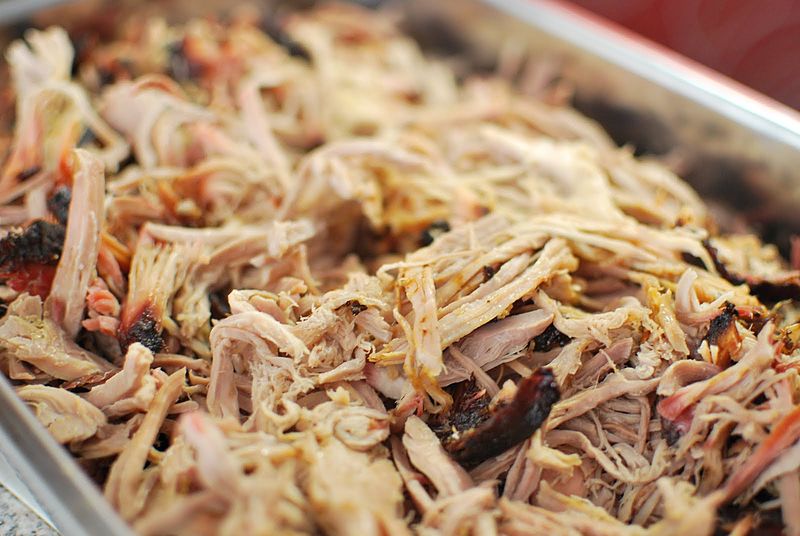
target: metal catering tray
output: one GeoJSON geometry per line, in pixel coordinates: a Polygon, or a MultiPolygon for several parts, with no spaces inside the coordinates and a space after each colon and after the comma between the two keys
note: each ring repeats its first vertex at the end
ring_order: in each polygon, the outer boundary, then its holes
{"type": "MultiPolygon", "coordinates": [[[[578,9],[553,0],[388,0],[405,15],[405,28],[430,50],[460,56],[477,69],[491,65],[503,43],[511,39],[529,49],[533,55],[558,61],[561,79],[576,87],[574,105],[603,124],[617,142],[631,144],[639,153],[656,155],[679,154],[686,168],[683,174],[706,198],[724,204],[773,241],[785,246],[791,234],[800,233],[800,114],[681,57],[578,9]]],[[[6,377],[0,377],[0,450],[21,476],[63,534],[115,536],[131,533],[70,455],[49,436],[17,397],[6,377]]],[[[194,11],[210,10],[209,4],[219,7],[221,2],[182,2],[194,11]]],[[[171,1],[152,0],[146,5],[170,14],[171,1]]],[[[48,21],[47,12],[35,13],[32,21],[48,21]]],[[[95,5],[101,0],[80,0],[74,4],[95,5]]],[[[4,14],[18,18],[19,10],[8,10],[4,14]]],[[[280,3],[290,5],[306,3],[299,0],[280,3]]],[[[366,4],[379,4],[384,2],[361,0],[366,4]]],[[[3,18],[0,27],[13,22],[3,18]]],[[[17,33],[22,24],[15,19],[17,33]]],[[[51,2],[29,2],[40,5],[51,2]]]]}

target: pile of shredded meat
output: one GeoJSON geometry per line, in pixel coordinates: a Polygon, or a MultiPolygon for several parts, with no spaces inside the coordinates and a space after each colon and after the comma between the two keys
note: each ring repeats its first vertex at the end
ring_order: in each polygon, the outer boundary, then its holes
{"type": "Polygon", "coordinates": [[[688,185],[658,162],[636,158],[542,84],[518,83],[526,65],[503,58],[497,76],[457,77],[445,61],[426,57],[387,14],[332,4],[265,22],[242,8],[221,23],[208,17],[173,26],[158,18],[130,17],[118,28],[71,39],[61,27],[29,31],[6,52],[16,100],[15,127],[2,142],[7,156],[0,175],[0,300],[0,364],[37,417],[102,487],[108,500],[139,534],[332,534],[336,535],[707,534],[775,526],[800,535],[800,330],[796,312],[800,275],[753,235],[720,235],[705,205],[688,185]]]}

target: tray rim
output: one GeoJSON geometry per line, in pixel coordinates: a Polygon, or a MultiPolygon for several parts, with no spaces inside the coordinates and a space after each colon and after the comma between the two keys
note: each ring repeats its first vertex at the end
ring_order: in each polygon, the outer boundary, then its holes
{"type": "Polygon", "coordinates": [[[560,0],[479,0],[563,41],[573,45],[652,83],[696,102],[736,123],[800,149],[800,112],[725,75],[577,5],[560,0]]]}
{"type": "MultiPolygon", "coordinates": [[[[510,15],[527,25],[586,51],[658,86],[696,102],[744,128],[794,148],[800,158],[800,113],[764,95],[702,65],[577,6],[557,0],[449,0],[483,4],[510,15]]],[[[97,487],[64,448],[56,442],[17,396],[11,382],[0,373],[0,401],[5,407],[0,414],[0,449],[51,517],[58,530],[65,535],[75,534],[125,536],[133,534],[129,526],[119,517],[97,487]]],[[[15,22],[16,18],[4,18],[0,9],[0,26],[15,22]]],[[[55,4],[52,0],[41,4],[55,4]]]]}

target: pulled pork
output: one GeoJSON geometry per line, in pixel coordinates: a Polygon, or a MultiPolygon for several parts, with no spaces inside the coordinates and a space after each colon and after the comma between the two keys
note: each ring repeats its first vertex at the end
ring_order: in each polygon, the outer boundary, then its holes
{"type": "Polygon", "coordinates": [[[42,424],[89,469],[121,516],[140,534],[490,535],[495,534],[707,534],[753,526],[778,509],[788,534],[800,534],[800,341],[796,297],[800,276],[754,236],[722,236],[696,193],[662,164],[636,158],[552,94],[527,95],[501,74],[461,78],[398,31],[394,18],[345,5],[326,5],[266,23],[248,10],[234,10],[224,24],[208,17],[170,26],[163,19],[129,14],[123,28],[81,34],[77,59],[65,29],[31,30],[7,54],[17,100],[16,128],[0,177],[0,300],[0,365],[42,424]]]}

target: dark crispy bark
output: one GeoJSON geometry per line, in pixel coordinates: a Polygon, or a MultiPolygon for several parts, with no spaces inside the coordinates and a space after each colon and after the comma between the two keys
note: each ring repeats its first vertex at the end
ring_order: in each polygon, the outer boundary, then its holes
{"type": "Polygon", "coordinates": [[[65,229],[63,225],[50,223],[42,220],[36,220],[21,232],[12,232],[0,240],[0,271],[7,272],[12,272],[18,267],[30,263],[50,265],[56,265],[60,259],[65,235],[65,229]]]}
{"type": "Polygon", "coordinates": [[[736,321],[738,314],[734,304],[727,302],[722,312],[711,321],[708,332],[705,338],[709,345],[717,345],[718,349],[718,364],[723,367],[728,365],[731,357],[738,349],[741,342],[741,338],[736,327],[736,321]]]}
{"type": "Polygon", "coordinates": [[[356,316],[367,309],[367,307],[359,302],[354,300],[352,301],[348,301],[345,305],[349,307],[352,315],[356,316]]]}
{"type": "Polygon", "coordinates": [[[720,340],[724,339],[726,333],[733,324],[738,316],[735,305],[727,301],[722,312],[712,320],[709,326],[709,330],[706,337],[710,345],[711,344],[717,344],[720,340]]]}
{"type": "Polygon", "coordinates": [[[747,274],[738,274],[730,271],[720,259],[717,250],[707,238],[703,244],[713,260],[716,269],[722,277],[735,285],[747,284],[751,292],[763,302],[773,304],[785,300],[800,300],[800,272],[789,272],[769,279],[747,274]]]}
{"type": "Polygon", "coordinates": [[[431,223],[422,233],[419,240],[419,247],[425,247],[433,243],[434,240],[439,236],[451,230],[450,226],[448,222],[443,220],[439,220],[431,223]]]}
{"type": "Polygon", "coordinates": [[[703,269],[707,269],[703,261],[698,257],[690,253],[686,252],[682,252],[681,256],[682,256],[683,261],[689,264],[703,269]]]}
{"type": "Polygon", "coordinates": [[[231,312],[227,297],[228,292],[218,291],[209,294],[211,318],[214,319],[221,319],[229,316],[231,312]]]}
{"type": "Polygon", "coordinates": [[[459,437],[463,433],[477,427],[490,417],[489,406],[491,398],[486,391],[477,385],[473,380],[457,383],[452,389],[453,404],[448,412],[435,416],[431,423],[433,431],[438,435],[445,446],[459,437]]]}
{"type": "Polygon", "coordinates": [[[669,446],[673,446],[680,438],[683,435],[679,427],[669,420],[661,417],[661,433],[662,437],[666,440],[669,446]]]}
{"type": "Polygon", "coordinates": [[[161,334],[162,328],[159,315],[150,304],[147,304],[139,309],[129,318],[124,313],[120,327],[118,337],[121,346],[124,352],[133,342],[139,342],[154,353],[161,351],[163,347],[163,340],[161,334]]]}
{"type": "Polygon", "coordinates": [[[769,303],[776,303],[785,300],[800,300],[800,275],[796,274],[788,274],[784,277],[768,280],[752,276],[747,276],[745,280],[750,288],[751,292],[757,296],[762,302],[769,303]]]}
{"type": "Polygon", "coordinates": [[[661,424],[661,435],[667,441],[668,445],[673,446],[690,428],[694,415],[694,405],[687,408],[672,420],[661,415],[660,407],[662,402],[667,399],[662,398],[658,405],[661,424]]]}
{"type": "Polygon", "coordinates": [[[466,466],[474,466],[485,460],[502,453],[529,438],[542,424],[549,414],[552,406],[559,398],[560,394],[554,375],[549,369],[540,369],[529,377],[521,380],[517,386],[517,393],[511,401],[491,412],[489,418],[463,433],[456,439],[447,443],[445,447],[455,460],[466,466]]]}
{"type": "Polygon", "coordinates": [[[18,292],[27,292],[44,298],[49,294],[56,268],[62,252],[65,235],[65,229],[63,225],[37,220],[20,232],[12,232],[0,240],[0,279],[4,279],[6,284],[18,292]]]}
{"type": "Polygon", "coordinates": [[[68,217],[69,207],[71,200],[71,189],[65,185],[56,189],[48,199],[47,202],[47,208],[62,225],[66,225],[68,217]]]}
{"type": "Polygon", "coordinates": [[[556,347],[563,347],[571,341],[570,337],[559,331],[554,324],[551,324],[539,335],[533,339],[533,350],[537,352],[546,352],[551,350],[556,347]]]}

